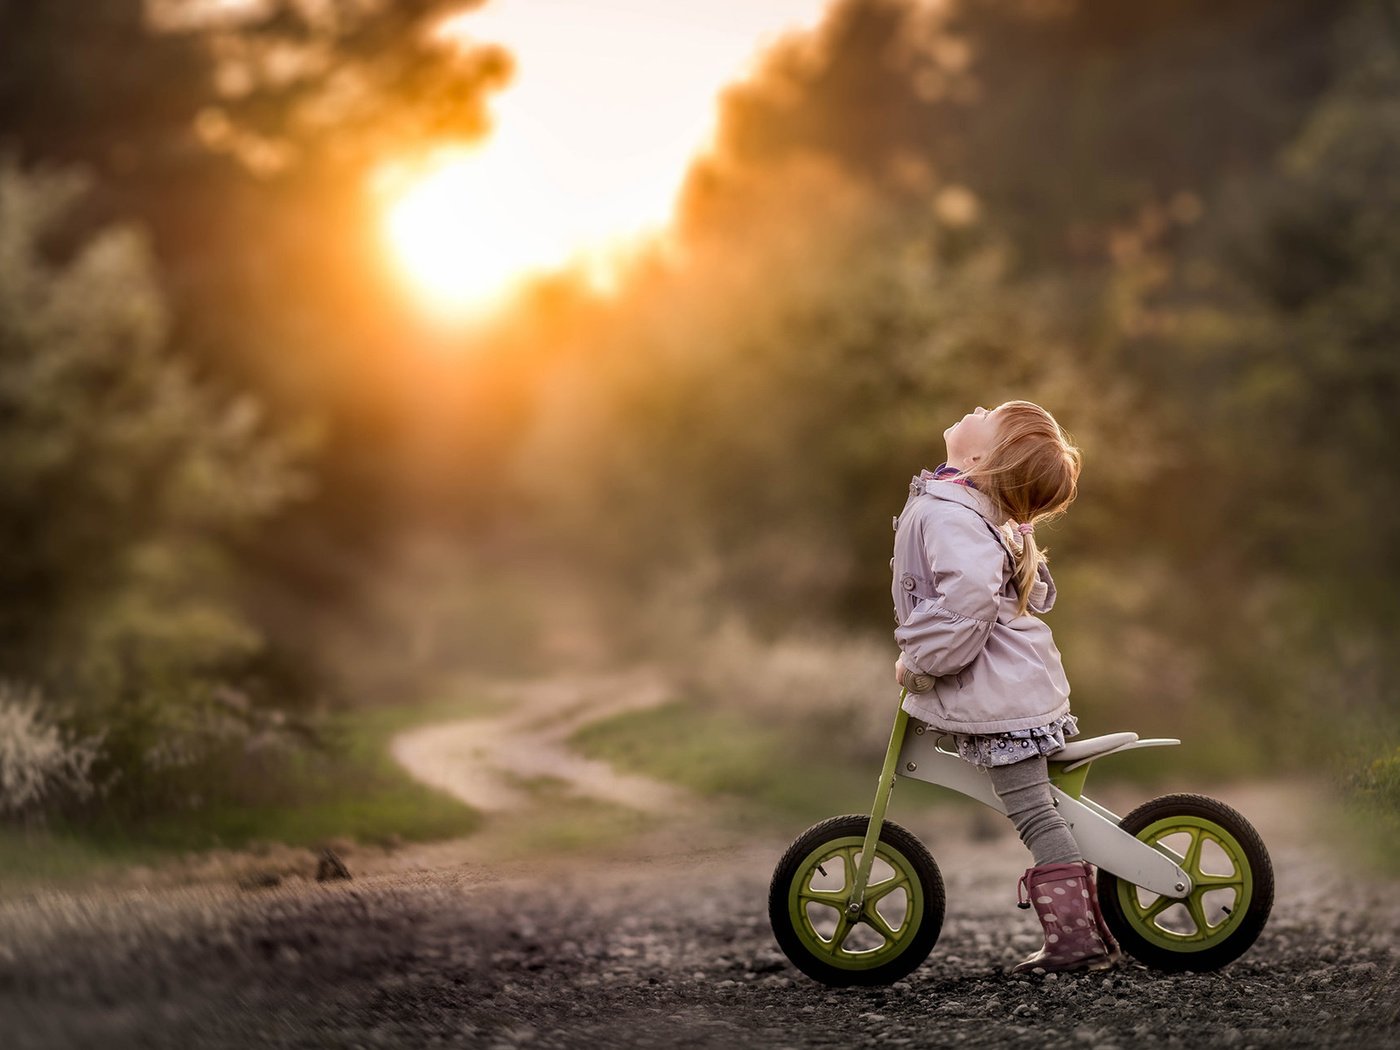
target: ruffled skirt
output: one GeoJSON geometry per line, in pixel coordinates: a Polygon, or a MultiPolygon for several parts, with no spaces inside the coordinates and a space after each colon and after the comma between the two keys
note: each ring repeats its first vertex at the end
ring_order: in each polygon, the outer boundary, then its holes
{"type": "Polygon", "coordinates": [[[954,734],[958,754],[964,759],[982,767],[1010,765],[1039,754],[1051,756],[1066,745],[1066,737],[1079,735],[1077,720],[1073,714],[1067,713],[1047,725],[1021,730],[990,734],[954,734]]]}

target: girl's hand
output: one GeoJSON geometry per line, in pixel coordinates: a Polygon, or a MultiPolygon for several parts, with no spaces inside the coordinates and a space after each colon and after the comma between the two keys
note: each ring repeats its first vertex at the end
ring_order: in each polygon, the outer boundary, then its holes
{"type": "Polygon", "coordinates": [[[895,669],[895,675],[896,683],[904,687],[911,693],[921,693],[929,691],[933,686],[933,676],[915,672],[903,666],[902,655],[896,660],[895,669]]]}

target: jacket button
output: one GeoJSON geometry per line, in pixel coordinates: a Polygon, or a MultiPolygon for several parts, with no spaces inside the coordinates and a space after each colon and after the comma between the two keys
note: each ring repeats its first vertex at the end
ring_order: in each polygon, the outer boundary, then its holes
{"type": "Polygon", "coordinates": [[[916,495],[920,493],[921,489],[920,483],[917,480],[910,483],[910,494],[916,495]]]}
{"type": "Polygon", "coordinates": [[[916,585],[915,580],[910,576],[906,575],[902,580],[902,586],[907,591],[912,591],[916,585]]]}

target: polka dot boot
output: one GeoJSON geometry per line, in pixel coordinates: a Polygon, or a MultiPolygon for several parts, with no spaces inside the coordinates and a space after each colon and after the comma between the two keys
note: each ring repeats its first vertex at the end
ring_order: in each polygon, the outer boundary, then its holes
{"type": "Polygon", "coordinates": [[[1100,932],[1100,921],[1096,913],[1092,867],[1082,862],[1045,865],[1027,869],[1018,883],[1018,905],[1027,906],[1019,890],[1024,889],[1044,928],[1045,944],[1040,950],[1014,967],[1012,973],[1069,971],[1082,969],[1097,970],[1112,967],[1114,959],[1100,932]]]}

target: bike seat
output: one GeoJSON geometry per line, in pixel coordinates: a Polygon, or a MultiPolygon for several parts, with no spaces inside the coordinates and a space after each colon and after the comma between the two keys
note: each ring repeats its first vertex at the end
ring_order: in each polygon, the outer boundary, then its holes
{"type": "Polygon", "coordinates": [[[1050,762],[1078,762],[1094,758],[1136,742],[1139,738],[1135,732],[1119,732],[1070,742],[1062,749],[1048,756],[1050,762]]]}

